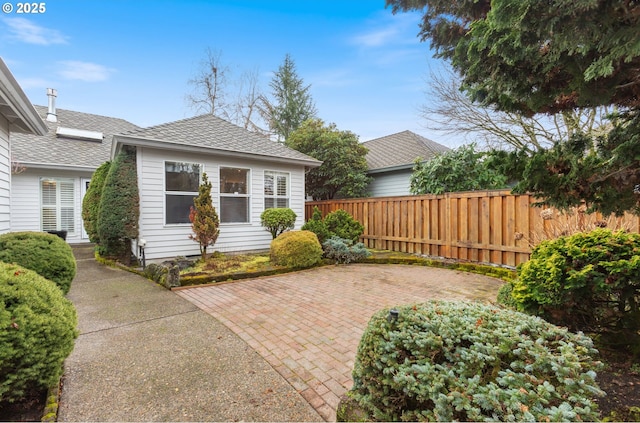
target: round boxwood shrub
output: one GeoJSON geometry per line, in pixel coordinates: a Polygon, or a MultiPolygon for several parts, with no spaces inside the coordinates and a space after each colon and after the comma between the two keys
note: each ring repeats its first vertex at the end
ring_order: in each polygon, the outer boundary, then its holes
{"type": "Polygon", "coordinates": [[[71,283],[75,276],[77,269],[76,261],[70,246],[58,236],[42,232],[15,232],[0,235],[0,261],[7,263],[14,263],[34,271],[43,277],[56,283],[65,295],[69,291],[71,283]]]}
{"type": "Polygon", "coordinates": [[[510,310],[495,308],[477,303],[431,301],[427,303],[397,307],[397,318],[393,318],[388,308],[372,316],[359,344],[353,373],[354,383],[350,396],[375,420],[388,421],[593,421],[599,417],[593,397],[603,394],[595,382],[595,372],[602,364],[594,359],[597,353],[588,337],[551,324],[537,317],[510,310]]]}
{"type": "Polygon", "coordinates": [[[77,317],[75,308],[55,284],[32,271],[14,264],[0,263],[0,376],[0,402],[11,402],[21,399],[28,391],[45,389],[57,382],[62,372],[62,366],[65,359],[72,351],[77,333],[77,317]]]}
{"type": "Polygon", "coordinates": [[[297,268],[303,268],[313,266],[321,261],[323,252],[322,248],[315,234],[309,231],[290,231],[282,234],[271,242],[270,259],[273,264],[283,266],[297,268]]]}
{"type": "Polygon", "coordinates": [[[518,278],[512,282],[510,297],[517,310],[540,316],[555,324],[566,326],[571,330],[599,334],[599,339],[605,343],[640,347],[640,234],[604,229],[597,229],[590,232],[576,234],[542,242],[533,249],[530,260],[521,265],[518,270],[518,278]]]}
{"type": "Polygon", "coordinates": [[[271,233],[273,239],[287,230],[294,228],[295,221],[297,217],[296,213],[291,208],[268,208],[263,211],[261,215],[261,224],[265,229],[271,233]]]}

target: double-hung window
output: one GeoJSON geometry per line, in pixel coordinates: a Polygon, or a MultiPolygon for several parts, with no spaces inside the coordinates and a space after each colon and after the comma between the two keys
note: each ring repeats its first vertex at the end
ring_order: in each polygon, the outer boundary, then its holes
{"type": "Polygon", "coordinates": [[[220,223],[245,223],[249,222],[250,186],[249,187],[250,174],[250,170],[241,168],[221,167],[220,170],[220,223]]]}
{"type": "Polygon", "coordinates": [[[265,171],[264,176],[264,208],[289,208],[289,173],[270,171],[265,171]]]}
{"type": "Polygon", "coordinates": [[[193,200],[198,194],[198,190],[200,182],[201,167],[199,164],[180,162],[166,162],[165,163],[165,224],[181,224],[190,223],[189,218],[190,209],[193,204],[193,200]]]}
{"type": "Polygon", "coordinates": [[[41,229],[44,231],[66,231],[69,233],[75,233],[75,187],[73,179],[45,178],[41,178],[40,182],[41,200],[41,229]]]}

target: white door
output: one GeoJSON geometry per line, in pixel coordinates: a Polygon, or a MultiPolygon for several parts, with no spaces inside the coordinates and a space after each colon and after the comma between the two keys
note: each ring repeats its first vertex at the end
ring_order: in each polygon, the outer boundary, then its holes
{"type": "MultiPolygon", "coordinates": [[[[90,178],[81,178],[81,200],[84,199],[84,197],[89,187],[90,182],[90,178]]],[[[82,223],[82,227],[81,236],[83,240],[88,240],[88,235],[84,227],[84,223],[81,219],[82,223]]],[[[82,200],[81,205],[80,209],[82,209],[82,200]]]]}

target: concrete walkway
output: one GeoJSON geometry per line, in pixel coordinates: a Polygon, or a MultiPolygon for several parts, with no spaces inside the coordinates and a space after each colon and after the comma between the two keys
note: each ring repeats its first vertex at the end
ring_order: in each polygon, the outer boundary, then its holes
{"type": "Polygon", "coordinates": [[[166,290],[143,278],[125,271],[100,265],[92,259],[90,253],[78,254],[78,272],[68,296],[78,309],[80,334],[72,354],[66,359],[58,421],[322,421],[321,417],[293,387],[244,341],[214,318],[172,292],[166,290]]]}
{"type": "Polygon", "coordinates": [[[434,299],[494,301],[502,282],[494,278],[463,272],[418,266],[353,264],[346,266],[329,266],[296,273],[218,285],[180,289],[175,292],[222,322],[270,363],[318,412],[326,421],[334,421],[339,397],[352,386],[351,373],[359,340],[371,316],[382,308],[434,299]]]}

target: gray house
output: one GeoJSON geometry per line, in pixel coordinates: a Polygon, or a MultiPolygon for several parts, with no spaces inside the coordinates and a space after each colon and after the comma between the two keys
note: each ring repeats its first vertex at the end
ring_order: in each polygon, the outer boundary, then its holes
{"type": "Polygon", "coordinates": [[[250,251],[270,248],[271,236],[260,224],[260,215],[266,208],[289,207],[298,215],[295,226],[298,230],[304,222],[305,170],[321,165],[319,161],[212,115],[202,115],[114,136],[112,158],[125,146],[135,147],[140,201],[139,240],[144,240],[146,258],[153,259],[180,255],[187,256],[199,254],[199,245],[189,238],[191,231],[189,212],[204,172],[212,185],[212,199],[220,220],[220,234],[213,250],[221,251],[250,251]]]}
{"type": "Polygon", "coordinates": [[[12,182],[11,208],[12,212],[10,231],[66,231],[68,243],[80,243],[89,241],[83,227],[81,214],[82,200],[94,170],[110,158],[113,134],[138,129],[136,125],[121,119],[71,111],[55,108],[56,90],[48,89],[49,103],[48,107],[34,106],[39,116],[46,120],[47,131],[43,137],[26,134],[12,134],[11,138],[14,167],[12,182]]]}
{"type": "Polygon", "coordinates": [[[436,155],[450,150],[449,148],[412,132],[407,130],[402,132],[371,140],[362,144],[369,149],[366,158],[369,169],[368,175],[374,179],[368,187],[371,197],[410,195],[410,178],[415,160],[419,158],[428,160],[436,155]]]}
{"type": "Polygon", "coordinates": [[[0,57],[0,233],[7,233],[11,228],[11,216],[18,214],[11,209],[12,195],[15,189],[12,183],[12,163],[13,149],[12,138],[18,134],[32,134],[33,143],[37,143],[38,135],[43,135],[48,131],[46,126],[7,67],[0,57]]]}

